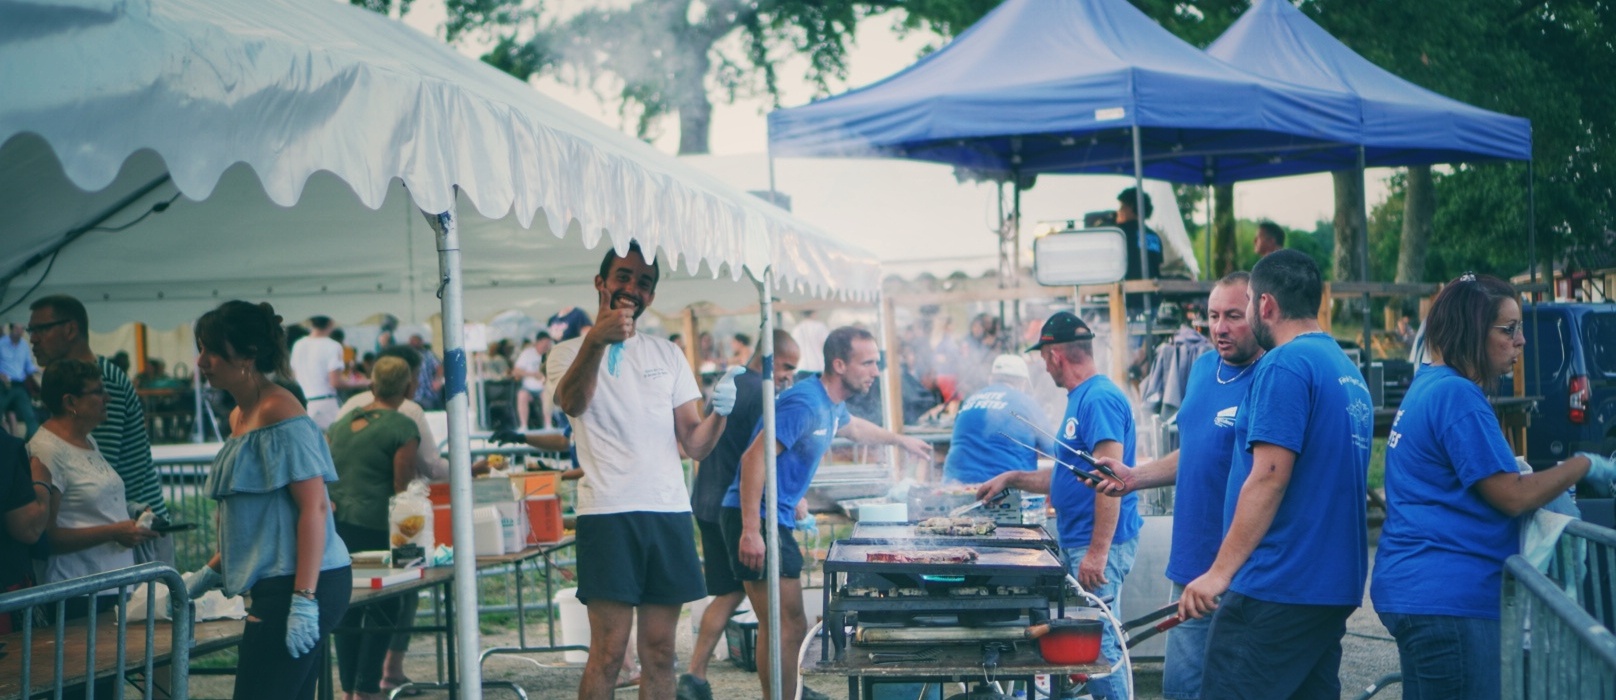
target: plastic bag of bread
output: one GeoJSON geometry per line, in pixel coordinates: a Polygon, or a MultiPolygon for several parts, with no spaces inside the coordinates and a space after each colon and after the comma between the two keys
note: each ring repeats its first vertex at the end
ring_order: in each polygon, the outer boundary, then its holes
{"type": "Polygon", "coordinates": [[[405,490],[396,494],[389,501],[389,527],[390,545],[394,548],[412,544],[419,546],[426,552],[434,551],[433,507],[428,495],[429,485],[425,480],[417,479],[409,484],[405,490]]]}

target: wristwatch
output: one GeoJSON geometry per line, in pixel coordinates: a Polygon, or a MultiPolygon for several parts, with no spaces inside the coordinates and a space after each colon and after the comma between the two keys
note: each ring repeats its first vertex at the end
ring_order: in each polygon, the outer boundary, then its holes
{"type": "Polygon", "coordinates": [[[315,600],[315,590],[311,588],[305,588],[303,589],[294,589],[292,593],[295,595],[303,597],[310,600],[315,600]]]}

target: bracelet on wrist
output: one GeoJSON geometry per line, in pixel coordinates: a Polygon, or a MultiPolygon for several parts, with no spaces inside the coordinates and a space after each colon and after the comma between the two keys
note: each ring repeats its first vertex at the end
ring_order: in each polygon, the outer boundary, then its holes
{"type": "Polygon", "coordinates": [[[58,490],[52,483],[40,480],[35,480],[31,482],[33,486],[42,486],[46,488],[47,492],[58,491],[58,490]]]}
{"type": "Polygon", "coordinates": [[[311,600],[315,600],[315,590],[312,588],[305,588],[301,589],[294,589],[293,595],[300,596],[311,600]]]}

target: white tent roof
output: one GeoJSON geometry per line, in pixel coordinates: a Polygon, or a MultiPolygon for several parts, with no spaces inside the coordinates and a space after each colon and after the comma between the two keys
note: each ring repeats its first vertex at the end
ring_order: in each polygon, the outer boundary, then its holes
{"type": "Polygon", "coordinates": [[[6,244],[0,247],[0,304],[9,305],[38,280],[45,264],[25,265],[100,212],[155,182],[152,191],[110,214],[102,226],[121,226],[177,193],[175,205],[122,231],[92,231],[64,248],[34,295],[68,292],[86,301],[98,329],[138,319],[161,327],[184,323],[224,298],[270,299],[287,319],[320,312],[353,321],[381,310],[420,320],[436,310],[436,250],[418,210],[445,211],[458,195],[468,319],[486,317],[503,308],[530,306],[535,316],[567,303],[593,308],[592,280],[603,240],[622,250],[632,238],[690,274],[721,282],[683,282],[659,290],[659,309],[749,289],[732,281],[772,265],[780,289],[823,296],[871,297],[879,288],[879,271],[870,255],[837,242],[789,215],[539,94],[529,86],[386,17],[328,0],[82,0],[0,5],[0,166],[0,210],[6,214],[6,244]]]}

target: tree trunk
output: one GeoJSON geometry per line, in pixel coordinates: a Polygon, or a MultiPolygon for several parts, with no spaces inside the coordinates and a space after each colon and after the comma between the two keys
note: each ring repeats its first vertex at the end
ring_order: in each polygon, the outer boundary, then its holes
{"type": "Polygon", "coordinates": [[[1209,279],[1217,279],[1238,269],[1236,226],[1234,211],[1234,196],[1233,185],[1226,184],[1213,186],[1214,211],[1213,234],[1215,262],[1209,262],[1212,268],[1209,279]]]}
{"type": "Polygon", "coordinates": [[[1407,184],[1405,192],[1405,207],[1398,262],[1395,278],[1396,283],[1418,283],[1424,281],[1424,276],[1427,244],[1433,229],[1433,222],[1436,205],[1433,180],[1430,166],[1412,166],[1407,169],[1407,184]]]}
{"type": "Polygon", "coordinates": [[[1335,241],[1332,270],[1333,281],[1357,281],[1363,279],[1360,267],[1360,239],[1365,229],[1363,201],[1364,193],[1361,173],[1355,169],[1331,172],[1334,185],[1335,207],[1333,221],[1335,241]]]}
{"type": "Polygon", "coordinates": [[[676,72],[674,84],[679,115],[680,133],[678,155],[706,154],[710,152],[710,131],[713,106],[707,91],[706,79],[711,68],[711,59],[709,53],[712,49],[712,41],[688,35],[681,47],[683,69],[676,72]]]}

